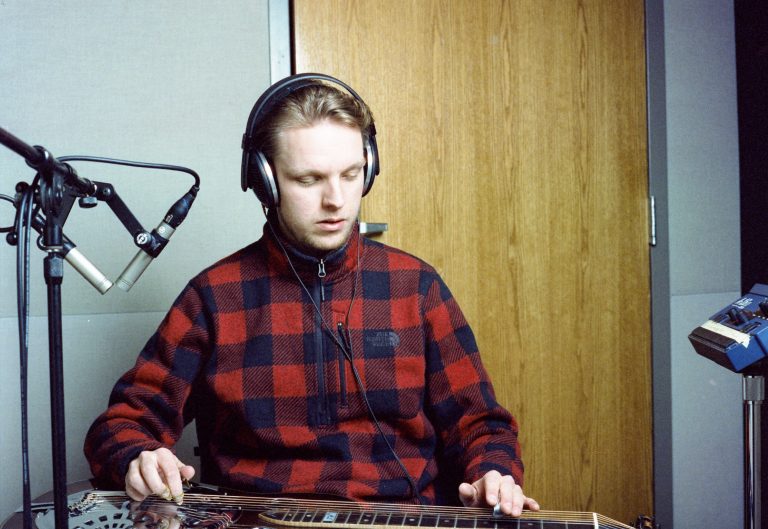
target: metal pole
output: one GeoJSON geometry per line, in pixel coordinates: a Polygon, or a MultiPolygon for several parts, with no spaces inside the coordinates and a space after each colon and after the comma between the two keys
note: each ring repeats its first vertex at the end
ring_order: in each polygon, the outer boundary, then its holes
{"type": "Polygon", "coordinates": [[[744,420],[744,436],[745,444],[744,469],[745,491],[745,529],[761,529],[761,477],[760,473],[761,467],[761,406],[765,395],[764,376],[744,375],[743,380],[744,420]]]}

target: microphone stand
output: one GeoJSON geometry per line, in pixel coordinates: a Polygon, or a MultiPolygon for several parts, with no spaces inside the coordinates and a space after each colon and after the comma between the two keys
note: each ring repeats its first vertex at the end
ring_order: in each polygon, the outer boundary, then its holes
{"type": "MultiPolygon", "coordinates": [[[[79,198],[81,207],[94,207],[97,201],[105,201],[131,235],[140,251],[121,275],[117,285],[127,291],[151,261],[162,251],[171,235],[184,220],[199,190],[200,178],[194,170],[179,166],[80,156],[62,157],[59,161],[42,147],[28,145],[0,127],[0,143],[23,157],[28,165],[37,171],[37,189],[29,189],[29,184],[19,183],[16,190],[32,191],[33,200],[42,210],[42,215],[31,215],[31,227],[42,234],[43,248],[48,252],[44,262],[44,276],[47,290],[51,420],[52,435],[53,483],[55,529],[68,529],[67,480],[65,430],[61,286],[65,259],[103,295],[112,284],[80,253],[74,258],[74,244],[64,235],[63,227],[75,201],[79,198]],[[71,160],[105,163],[145,168],[185,172],[193,176],[196,181],[190,190],[173,204],[158,227],[150,233],[143,228],[110,184],[81,178],[72,167],[64,162],[71,160]]],[[[24,529],[31,529],[31,507],[25,487],[24,516],[24,529]]]]}
{"type": "Polygon", "coordinates": [[[761,486],[761,409],[765,394],[765,367],[758,364],[742,371],[743,421],[744,449],[744,477],[745,529],[760,529],[762,525],[761,486]]]}
{"type": "Polygon", "coordinates": [[[52,439],[52,450],[55,522],[56,529],[68,529],[68,511],[66,493],[67,476],[66,461],[64,397],[63,356],[61,297],[61,287],[63,280],[63,258],[55,248],[61,245],[62,226],[56,221],[46,223],[44,242],[49,249],[48,254],[44,260],[44,276],[47,287],[48,313],[49,359],[52,439]]]}
{"type": "Polygon", "coordinates": [[[44,260],[44,276],[47,288],[50,392],[54,507],[56,529],[68,529],[68,512],[66,488],[67,483],[63,363],[61,288],[63,280],[64,259],[61,254],[63,246],[63,226],[76,197],[88,195],[94,187],[90,181],[79,178],[71,167],[56,160],[47,150],[38,146],[32,148],[0,127],[0,142],[24,158],[29,166],[37,170],[40,177],[39,194],[36,198],[42,208],[45,218],[43,241],[48,254],[44,260]]]}
{"type": "Polygon", "coordinates": [[[688,337],[696,352],[718,364],[742,375],[744,472],[744,529],[758,529],[762,528],[761,485],[761,409],[765,396],[765,377],[768,372],[768,341],[768,285],[755,284],[749,292],[711,317],[708,321],[692,331],[688,337]]]}

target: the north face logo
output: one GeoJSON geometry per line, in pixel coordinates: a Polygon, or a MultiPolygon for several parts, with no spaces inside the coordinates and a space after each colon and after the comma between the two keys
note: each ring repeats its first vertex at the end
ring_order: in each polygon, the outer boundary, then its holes
{"type": "Polygon", "coordinates": [[[365,339],[367,345],[374,347],[397,347],[400,343],[399,335],[395,332],[390,330],[391,331],[382,331],[372,332],[366,335],[365,339]]]}

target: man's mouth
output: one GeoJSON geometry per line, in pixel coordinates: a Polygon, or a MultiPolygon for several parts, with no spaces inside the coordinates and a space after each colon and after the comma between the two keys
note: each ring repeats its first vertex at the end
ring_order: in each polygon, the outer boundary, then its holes
{"type": "Polygon", "coordinates": [[[330,231],[338,230],[344,226],[345,222],[344,218],[333,218],[329,219],[325,219],[318,222],[319,226],[323,229],[330,231]]]}

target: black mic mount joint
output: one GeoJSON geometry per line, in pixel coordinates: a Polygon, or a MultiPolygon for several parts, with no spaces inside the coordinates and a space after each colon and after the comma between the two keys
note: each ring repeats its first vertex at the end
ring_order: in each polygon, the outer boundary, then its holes
{"type": "Polygon", "coordinates": [[[58,216],[62,213],[66,196],[79,197],[86,197],[94,195],[98,188],[92,181],[80,177],[72,166],[58,160],[46,149],[40,146],[34,146],[34,150],[40,155],[36,158],[26,158],[26,164],[35,169],[41,177],[40,186],[40,201],[43,210],[47,216],[58,216]]]}
{"type": "Polygon", "coordinates": [[[144,231],[140,233],[135,237],[134,241],[136,245],[149,255],[154,258],[158,256],[164,248],[168,242],[168,240],[160,235],[156,228],[150,233],[144,231]]]}

